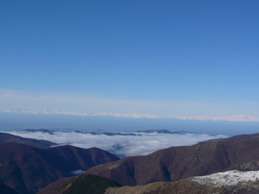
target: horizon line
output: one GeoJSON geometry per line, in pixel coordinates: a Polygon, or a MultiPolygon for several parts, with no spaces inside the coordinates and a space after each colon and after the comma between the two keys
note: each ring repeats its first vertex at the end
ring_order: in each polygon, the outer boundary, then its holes
{"type": "Polygon", "coordinates": [[[164,116],[151,114],[143,113],[131,113],[99,112],[83,112],[65,111],[53,110],[55,111],[45,110],[34,110],[12,109],[3,109],[5,110],[0,110],[0,113],[11,113],[22,114],[35,115],[39,114],[44,115],[60,115],[71,116],[92,117],[114,117],[121,118],[142,119],[168,119],[189,120],[210,121],[219,121],[240,122],[259,122],[259,118],[254,116],[243,114],[224,116],[215,116],[193,115],[170,115],[164,116]]]}

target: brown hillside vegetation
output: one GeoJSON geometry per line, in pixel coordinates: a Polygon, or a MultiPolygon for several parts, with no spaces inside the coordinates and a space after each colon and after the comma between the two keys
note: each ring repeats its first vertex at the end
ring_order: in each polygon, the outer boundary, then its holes
{"type": "Polygon", "coordinates": [[[165,181],[175,181],[194,176],[200,176],[222,171],[234,169],[241,170],[259,170],[259,137],[258,133],[253,135],[238,136],[231,138],[211,141],[202,143],[192,146],[173,147],[155,152],[155,153],[145,156],[129,157],[112,163],[101,165],[90,169],[85,173],[88,173],[106,177],[122,185],[141,185],[154,182],[165,181]]]}
{"type": "Polygon", "coordinates": [[[22,144],[12,143],[6,143],[4,144],[0,144],[0,179],[5,184],[19,192],[24,193],[33,193],[62,177],[73,176],[72,171],[79,170],[85,170],[96,165],[114,161],[120,159],[116,156],[103,150],[96,148],[84,149],[71,146],[63,146],[46,149],[42,149],[22,144]]]}

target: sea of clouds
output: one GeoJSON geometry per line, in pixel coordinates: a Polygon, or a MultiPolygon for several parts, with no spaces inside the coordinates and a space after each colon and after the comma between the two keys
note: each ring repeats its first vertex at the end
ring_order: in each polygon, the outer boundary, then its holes
{"type": "Polygon", "coordinates": [[[224,138],[227,136],[221,135],[213,135],[193,133],[189,133],[181,132],[183,133],[153,132],[141,132],[119,133],[85,133],[73,131],[69,132],[55,131],[48,132],[40,131],[9,131],[8,133],[19,136],[23,137],[28,138],[51,141],[60,145],[71,145],[83,148],[88,148],[95,147],[100,148],[115,154],[121,157],[130,156],[142,155],[146,155],[158,150],[174,146],[192,145],[202,141],[210,140],[211,139],[224,138]]]}

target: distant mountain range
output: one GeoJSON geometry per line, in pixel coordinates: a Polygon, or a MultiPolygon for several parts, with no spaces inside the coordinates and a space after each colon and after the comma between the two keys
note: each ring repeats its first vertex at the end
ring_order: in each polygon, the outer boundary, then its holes
{"type": "MultiPolygon", "coordinates": [[[[155,129],[153,130],[141,130],[133,132],[112,132],[98,131],[100,132],[88,131],[72,130],[66,131],[68,130],[62,131],[61,129],[61,132],[72,132],[86,134],[98,135],[102,134],[111,136],[116,135],[134,136],[139,135],[142,133],[153,133],[176,134],[185,134],[190,132],[184,131],[172,131],[165,129],[155,129]]],[[[25,129],[21,131],[28,132],[39,132],[46,133],[54,135],[55,131],[54,130],[46,129],[25,129]]]]}
{"type": "Polygon", "coordinates": [[[159,133],[174,134],[185,134],[189,132],[183,131],[172,131],[165,129],[158,129],[156,130],[140,130],[136,132],[145,133],[159,133]]]}

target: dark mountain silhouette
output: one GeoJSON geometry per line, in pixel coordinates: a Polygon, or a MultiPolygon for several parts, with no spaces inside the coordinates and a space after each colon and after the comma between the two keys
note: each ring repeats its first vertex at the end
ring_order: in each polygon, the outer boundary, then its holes
{"type": "Polygon", "coordinates": [[[30,132],[38,132],[47,133],[53,135],[55,131],[54,130],[44,129],[25,129],[21,131],[30,132]]]}
{"type": "Polygon", "coordinates": [[[154,130],[140,130],[136,132],[147,133],[159,133],[174,134],[184,134],[188,132],[182,131],[172,131],[165,129],[156,129],[154,130]]]}
{"type": "Polygon", "coordinates": [[[161,181],[175,181],[189,177],[196,176],[207,175],[212,173],[234,169],[243,170],[259,170],[259,134],[255,134],[253,135],[247,135],[232,137],[232,138],[216,140],[202,143],[192,146],[173,147],[155,152],[149,155],[145,156],[129,157],[112,163],[101,165],[90,169],[85,173],[94,174],[100,176],[106,177],[122,185],[139,185],[161,181]]]}
{"type": "Polygon", "coordinates": [[[28,138],[24,138],[17,136],[5,133],[1,133],[0,131],[0,144],[7,143],[17,143],[24,144],[40,148],[50,148],[48,147],[52,146],[57,144],[48,141],[42,140],[37,140],[28,138]]]}
{"type": "Polygon", "coordinates": [[[114,161],[119,159],[118,157],[110,153],[97,148],[84,149],[71,146],[64,146],[45,149],[42,149],[23,144],[11,143],[6,143],[4,144],[0,144],[0,180],[6,185],[22,193],[33,193],[62,177],[71,176],[83,170],[85,170],[96,165],[114,161]]]}

